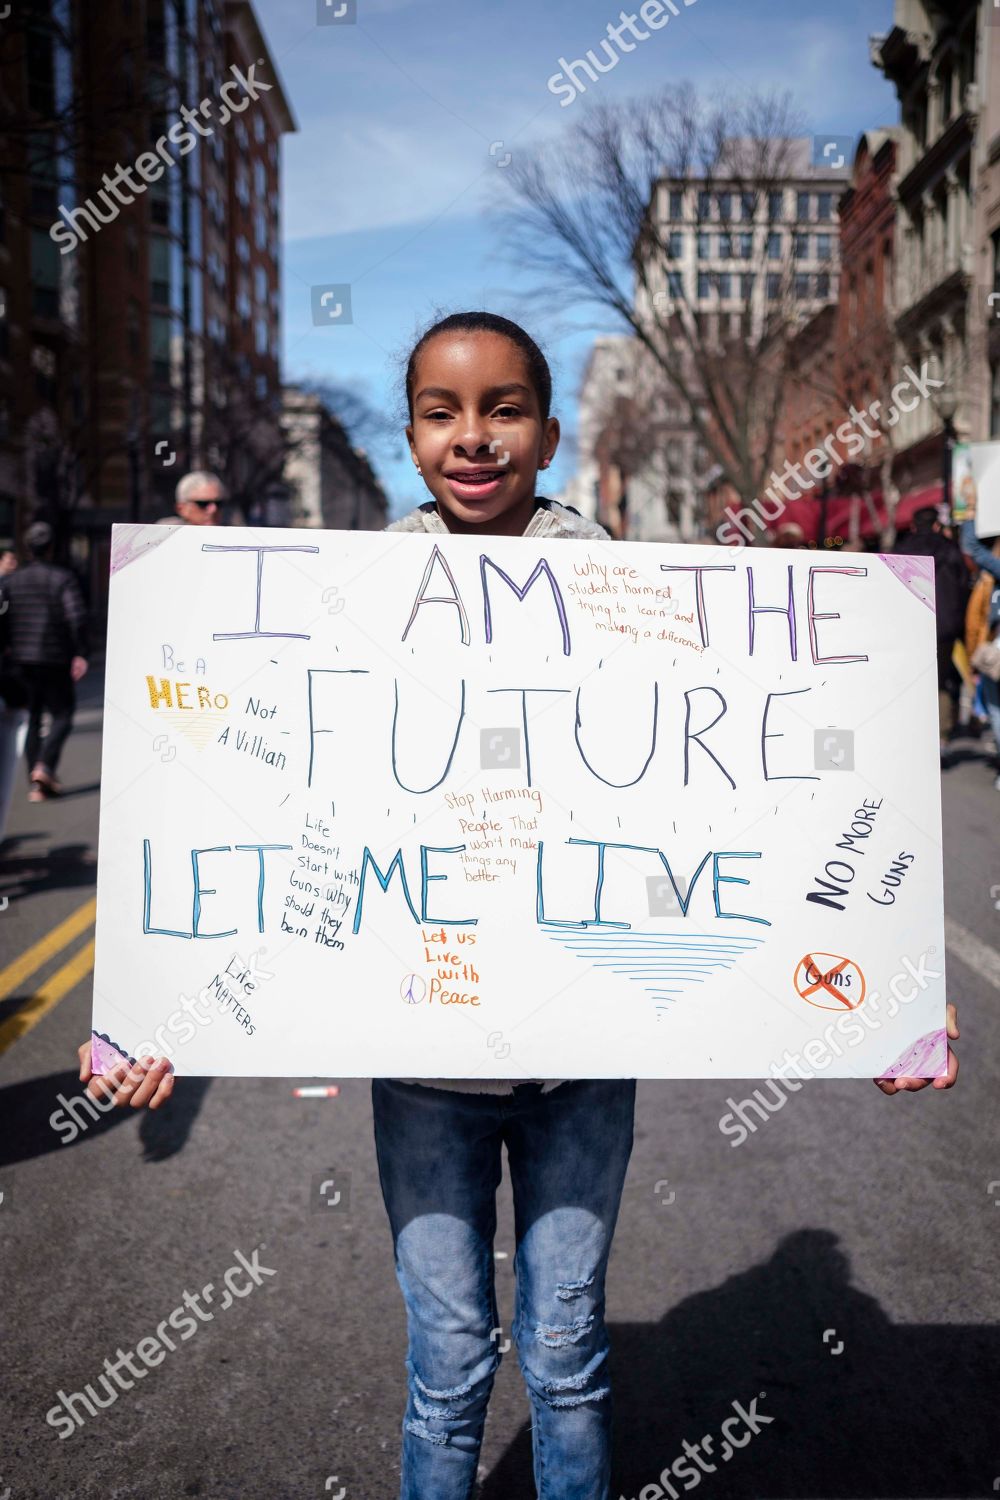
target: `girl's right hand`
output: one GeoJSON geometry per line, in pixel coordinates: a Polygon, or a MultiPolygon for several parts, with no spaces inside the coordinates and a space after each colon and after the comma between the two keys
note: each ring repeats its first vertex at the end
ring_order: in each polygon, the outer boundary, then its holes
{"type": "Polygon", "coordinates": [[[114,1105],[156,1108],[169,1098],[173,1090],[174,1076],[168,1059],[138,1059],[134,1065],[122,1063],[103,1076],[93,1074],[91,1064],[91,1043],[89,1039],[78,1048],[80,1063],[80,1081],[87,1085],[87,1092],[93,1097],[99,1099],[113,1096],[114,1105]]]}

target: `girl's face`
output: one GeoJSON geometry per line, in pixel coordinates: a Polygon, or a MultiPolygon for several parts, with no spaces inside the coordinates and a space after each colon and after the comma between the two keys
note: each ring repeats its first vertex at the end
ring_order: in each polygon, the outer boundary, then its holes
{"type": "Polygon", "coordinates": [[[412,425],[406,429],[412,457],[450,531],[459,532],[485,529],[498,534],[521,535],[534,511],[536,473],[549,464],[559,442],[559,425],[555,418],[543,419],[526,358],[518,346],[502,334],[482,330],[434,335],[419,355],[414,380],[412,425]]]}

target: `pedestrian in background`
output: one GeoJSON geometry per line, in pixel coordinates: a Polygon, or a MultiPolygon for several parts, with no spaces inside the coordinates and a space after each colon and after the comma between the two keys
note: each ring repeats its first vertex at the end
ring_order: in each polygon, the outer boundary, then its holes
{"type": "Polygon", "coordinates": [[[946,534],[936,507],[928,506],[915,512],[911,529],[896,542],[895,554],[933,557],[935,568],[935,582],[940,753],[942,764],[947,764],[950,740],[955,728],[958,696],[961,688],[961,677],[953,661],[954,644],[963,637],[969,593],[969,575],[960,548],[953,538],[946,534]]]}
{"type": "Polygon", "coordinates": [[[6,606],[0,615],[5,675],[21,688],[29,717],[25,749],[29,770],[29,801],[39,802],[62,791],[54,773],[71,728],[75,704],[75,685],[88,670],[88,645],[86,607],[74,573],[52,562],[53,530],[47,523],[39,521],[29,527],[25,537],[26,563],[0,580],[1,603],[6,606]],[[49,715],[48,732],[42,735],[42,720],[49,715]]]}
{"type": "Polygon", "coordinates": [[[175,491],[175,514],[161,518],[157,524],[166,525],[223,525],[224,508],[228,502],[228,493],[222,480],[213,473],[206,471],[193,471],[180,478],[175,491]]]}
{"type": "Polygon", "coordinates": [[[17,554],[11,549],[5,549],[0,554],[0,580],[17,570],[18,564],[17,554]]]}
{"type": "MultiPolygon", "coordinates": [[[[1000,537],[980,539],[976,536],[973,519],[963,522],[960,535],[962,551],[982,570],[969,600],[966,618],[965,642],[971,666],[979,673],[980,693],[990,721],[997,754],[997,769],[1000,773],[1000,630],[1000,537]]],[[[1000,791],[1000,774],[993,785],[1000,791]]]]}

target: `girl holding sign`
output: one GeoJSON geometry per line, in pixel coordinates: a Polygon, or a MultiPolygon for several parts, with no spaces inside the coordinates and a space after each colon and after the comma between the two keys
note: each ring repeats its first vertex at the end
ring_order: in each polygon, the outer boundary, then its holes
{"type": "MultiPolygon", "coordinates": [[[[611,1490],[611,1407],[605,1305],[605,1274],[633,1137],[634,1080],[523,1081],[374,1080],[372,1094],[379,1171],[408,1319],[409,1396],[403,1423],[401,1500],[469,1500],[475,1485],[487,1404],[501,1353],[493,1253],[502,1147],[508,1148],[515,1216],[516,1313],[511,1331],[531,1403],[535,1482],[542,1500],[606,1500],[611,1490]]],[[[410,451],[431,498],[389,530],[602,539],[603,529],[535,492],[537,472],[552,463],[560,428],[550,411],[552,376],[536,343],[518,325],[485,312],[449,316],[424,333],[410,356],[406,378],[410,451]]],[[[174,1084],[167,1060],[144,1059],[92,1078],[89,1042],[80,1049],[82,1078],[96,1097],[106,1090],[122,1105],[159,1107],[174,1084]]],[[[875,1080],[886,1094],[923,1088],[930,1079],[875,1080]]],[[[958,1062],[949,1048],[949,1072],[933,1086],[951,1087],[958,1062]]],[[[953,1005],[948,1007],[948,1035],[958,1037],[953,1005]]]]}

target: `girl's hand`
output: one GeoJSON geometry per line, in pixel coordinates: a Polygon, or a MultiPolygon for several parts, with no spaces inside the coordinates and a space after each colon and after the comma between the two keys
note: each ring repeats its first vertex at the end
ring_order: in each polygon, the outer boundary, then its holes
{"type": "Polygon", "coordinates": [[[173,1090],[174,1076],[168,1059],[162,1058],[154,1062],[152,1058],[140,1059],[132,1066],[123,1062],[106,1075],[94,1075],[91,1066],[91,1043],[89,1039],[78,1048],[80,1063],[80,1080],[87,1085],[87,1092],[97,1100],[113,1096],[116,1106],[130,1105],[135,1108],[146,1106],[154,1110],[169,1098],[173,1090]]]}
{"type": "MultiPolygon", "coordinates": [[[[894,1079],[877,1079],[873,1080],[883,1093],[890,1095],[900,1092],[916,1092],[924,1088],[930,1083],[937,1089],[944,1089],[952,1087],[956,1081],[960,1061],[949,1044],[948,1049],[948,1070],[945,1076],[932,1079],[924,1078],[901,1077],[894,1079]]],[[[955,1041],[960,1035],[957,1019],[957,1009],[954,1003],[946,1003],[946,1025],[948,1038],[955,1041]]]]}

